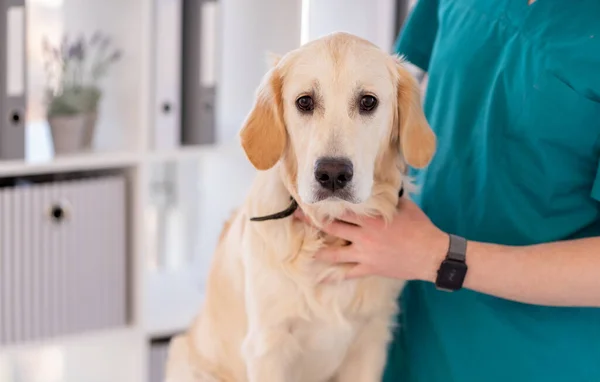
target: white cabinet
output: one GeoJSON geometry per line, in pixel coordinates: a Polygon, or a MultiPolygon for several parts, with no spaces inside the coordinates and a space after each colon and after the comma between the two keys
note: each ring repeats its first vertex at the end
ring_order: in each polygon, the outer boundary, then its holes
{"type": "Polygon", "coordinates": [[[125,180],[122,174],[84,179],[54,181],[35,178],[22,180],[17,184],[0,188],[0,346],[44,340],[66,335],[83,334],[91,330],[124,327],[127,323],[127,260],[126,241],[125,180]]]}

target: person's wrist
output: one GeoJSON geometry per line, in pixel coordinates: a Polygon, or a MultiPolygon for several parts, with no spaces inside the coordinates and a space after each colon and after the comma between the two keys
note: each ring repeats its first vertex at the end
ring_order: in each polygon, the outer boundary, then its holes
{"type": "Polygon", "coordinates": [[[431,244],[427,246],[427,252],[424,257],[424,262],[420,279],[422,281],[426,281],[434,283],[437,277],[437,273],[440,266],[446,257],[449,246],[449,235],[443,231],[439,231],[429,243],[431,244]]]}

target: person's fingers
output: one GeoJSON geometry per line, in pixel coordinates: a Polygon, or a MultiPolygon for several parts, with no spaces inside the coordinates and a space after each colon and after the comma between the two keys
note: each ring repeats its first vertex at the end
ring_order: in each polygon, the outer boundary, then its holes
{"type": "Polygon", "coordinates": [[[359,263],[348,270],[345,275],[344,278],[346,280],[354,279],[363,277],[373,275],[373,274],[370,268],[364,264],[359,263]]]}
{"type": "Polygon", "coordinates": [[[405,198],[400,198],[397,206],[398,206],[399,209],[413,209],[418,208],[415,202],[408,198],[404,197],[405,198]]]}
{"type": "Polygon", "coordinates": [[[358,255],[354,249],[350,246],[346,246],[344,247],[333,247],[325,248],[320,250],[315,253],[315,259],[324,262],[331,263],[332,265],[358,262],[358,255]]]}

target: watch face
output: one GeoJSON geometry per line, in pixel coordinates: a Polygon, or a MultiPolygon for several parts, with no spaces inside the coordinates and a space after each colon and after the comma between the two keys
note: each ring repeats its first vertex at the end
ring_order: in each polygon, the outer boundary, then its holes
{"type": "Polygon", "coordinates": [[[441,289],[452,290],[457,290],[461,288],[466,274],[467,269],[467,265],[462,262],[447,259],[442,262],[440,269],[438,271],[438,276],[436,282],[436,286],[441,289]]]}

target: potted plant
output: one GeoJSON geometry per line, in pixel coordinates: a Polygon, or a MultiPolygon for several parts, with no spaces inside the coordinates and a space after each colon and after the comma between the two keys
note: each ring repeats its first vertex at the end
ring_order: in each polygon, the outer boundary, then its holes
{"type": "Polygon", "coordinates": [[[43,42],[43,50],[45,57],[44,65],[47,77],[46,92],[47,118],[51,131],[55,154],[61,154],[72,153],[91,149],[102,93],[100,86],[100,81],[106,74],[110,66],[121,58],[121,51],[111,47],[111,39],[99,32],[95,32],[88,41],[83,37],[71,42],[67,37],[63,38],[62,43],[58,46],[52,46],[46,38],[43,42]]]}

